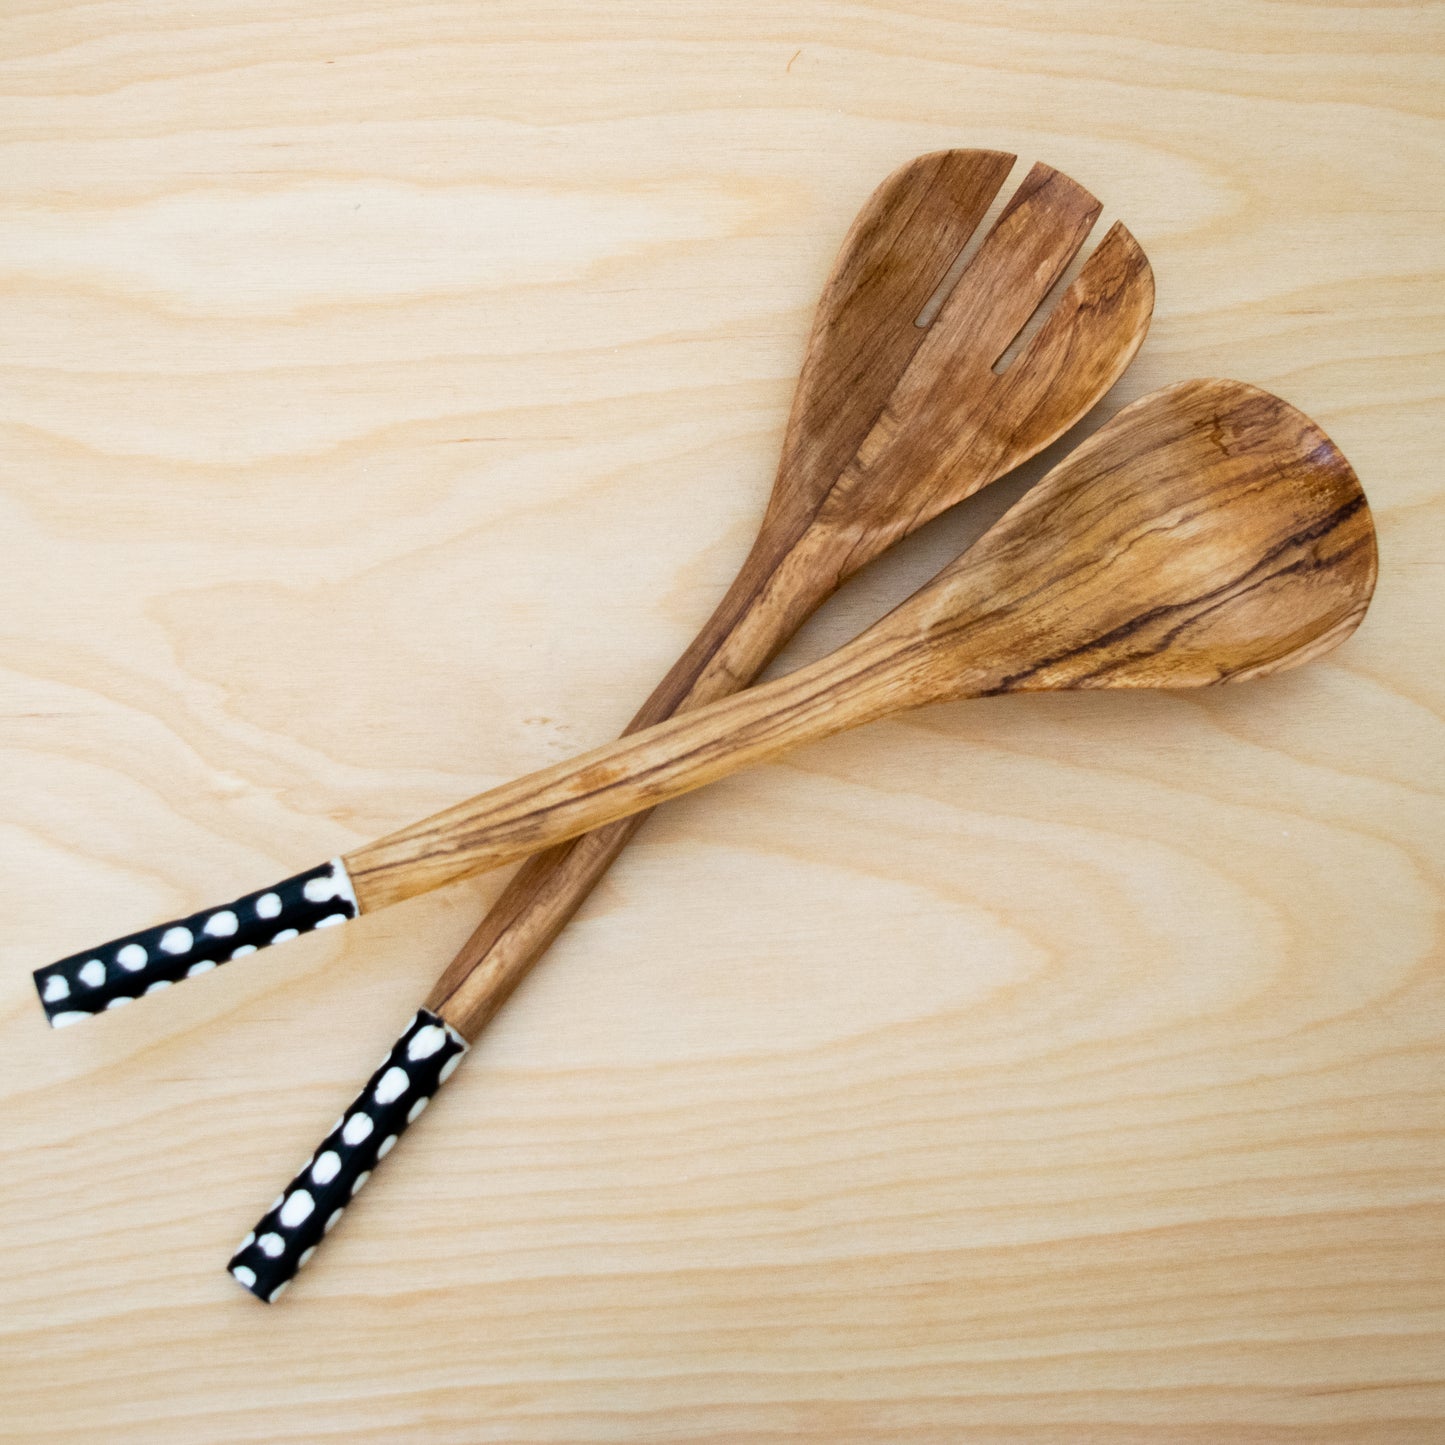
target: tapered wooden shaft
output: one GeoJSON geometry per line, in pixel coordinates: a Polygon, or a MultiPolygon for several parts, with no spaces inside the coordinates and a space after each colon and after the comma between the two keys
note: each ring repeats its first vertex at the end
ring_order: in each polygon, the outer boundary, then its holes
{"type": "Polygon", "coordinates": [[[929,698],[926,675],[910,686],[917,661],[886,619],[854,643],[793,674],[682,715],[486,793],[356,850],[344,858],[362,911],[385,907],[481,870],[497,867],[671,799],[806,741],[819,740],[929,698]]]}

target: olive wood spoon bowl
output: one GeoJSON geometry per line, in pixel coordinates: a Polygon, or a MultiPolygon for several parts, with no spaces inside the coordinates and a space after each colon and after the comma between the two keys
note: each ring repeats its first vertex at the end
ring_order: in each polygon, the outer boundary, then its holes
{"type": "MultiPolygon", "coordinates": [[[[346,855],[362,908],[380,907],[655,805],[794,746],[923,704],[1012,693],[1108,688],[1187,688],[1242,681],[1296,666],[1335,647],[1359,625],[1374,587],[1377,555],[1370,512],[1354,472],[1326,436],[1297,410],[1266,392],[1235,382],[1193,380],[1135,402],[1063,461],[953,564],[859,638],[812,665],[497,789],[346,855]]],[[[446,1016],[423,1009],[318,1150],[229,1262],[232,1275],[265,1300],[274,1299],[342,1212],[346,1201],[461,1059],[467,1041],[446,1016]]]]}

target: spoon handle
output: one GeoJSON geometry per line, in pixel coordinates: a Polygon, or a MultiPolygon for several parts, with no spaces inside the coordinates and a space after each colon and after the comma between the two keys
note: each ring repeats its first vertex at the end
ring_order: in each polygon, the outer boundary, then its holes
{"type": "Polygon", "coordinates": [[[802,743],[824,738],[924,700],[912,685],[913,661],[886,619],[854,642],[794,673],[664,721],[648,729],[487,792],[351,852],[344,858],[362,912],[368,912],[518,859],[666,801],[802,743]]]}
{"type": "Polygon", "coordinates": [[[33,978],[49,1023],[57,1029],[124,1004],[306,932],[343,923],[357,916],[359,908],[344,862],[338,858],[220,906],[151,927],[60,960],[35,972],[33,978]]]}
{"type": "Polygon", "coordinates": [[[802,742],[831,735],[909,704],[898,685],[899,659],[890,656],[889,632],[881,623],[856,642],[799,671],[491,790],[255,895],[70,957],[36,972],[33,978],[53,1027],[67,1025],[236,955],[398,902],[476,872],[503,865],[655,805],[802,742]],[[244,917],[247,943],[216,935],[218,919],[239,928],[244,917]]]}

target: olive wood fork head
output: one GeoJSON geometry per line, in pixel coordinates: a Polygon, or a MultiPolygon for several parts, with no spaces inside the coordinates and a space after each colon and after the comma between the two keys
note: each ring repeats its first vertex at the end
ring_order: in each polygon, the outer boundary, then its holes
{"type": "MultiPolygon", "coordinates": [[[[828,367],[835,354],[825,330],[815,333],[798,394],[803,407],[791,420],[779,476],[763,527],[763,537],[812,535],[844,576],[944,510],[995,480],[1050,444],[1087,413],[1126,369],[1146,334],[1154,302],[1153,274],[1142,250],[1122,222],[1110,228],[1027,345],[1000,371],[996,366],[1079,252],[1099,215],[1101,203],[1070,177],[1039,162],[1032,167],[925,329],[916,324],[906,365],[891,375],[887,364],[910,340],[900,323],[907,310],[893,297],[885,323],[877,308],[858,306],[850,323],[877,326],[881,340],[877,359],[850,352],[850,370],[832,386],[820,385],[814,373],[828,367]],[[846,456],[840,429],[819,436],[816,421],[832,405],[845,405],[869,423],[846,456]],[[839,466],[800,466],[802,455],[817,444],[833,447],[839,466]]],[[[913,229],[927,237],[929,226],[896,218],[892,253],[879,256],[880,270],[902,269],[913,229]]],[[[912,163],[945,162],[957,152],[912,163]]],[[[828,326],[826,296],[819,327],[828,326]]]]}

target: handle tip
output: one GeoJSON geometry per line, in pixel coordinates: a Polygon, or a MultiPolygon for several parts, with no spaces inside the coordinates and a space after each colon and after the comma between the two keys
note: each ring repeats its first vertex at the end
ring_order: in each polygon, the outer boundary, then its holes
{"type": "Polygon", "coordinates": [[[408,1126],[425,1110],[437,1088],[449,1078],[470,1046],[443,1018],[423,1008],[419,1011],[353,1103],[338,1120],[315,1153],[243,1241],[226,1266],[232,1277],[257,1298],[272,1304],[285,1292],[296,1272],[309,1261],[323,1237],[340,1221],[346,1207],[408,1126]]]}

